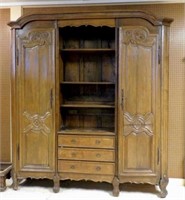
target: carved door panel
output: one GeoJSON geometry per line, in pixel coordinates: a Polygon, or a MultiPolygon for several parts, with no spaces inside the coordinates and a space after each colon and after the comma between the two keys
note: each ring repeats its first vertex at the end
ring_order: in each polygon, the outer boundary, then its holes
{"type": "Polygon", "coordinates": [[[142,26],[124,26],[119,29],[119,101],[118,115],[119,149],[119,175],[124,176],[130,176],[141,177],[141,175],[158,177],[159,169],[159,151],[160,119],[160,74],[158,62],[158,35],[150,33],[148,29],[142,26]]]}
{"type": "Polygon", "coordinates": [[[18,31],[17,32],[17,76],[18,110],[18,145],[17,150],[18,156],[19,170],[40,171],[38,170],[52,171],[54,170],[55,146],[55,140],[54,113],[55,107],[54,103],[55,87],[55,30],[52,23],[44,23],[32,22],[23,29],[18,31]]]}

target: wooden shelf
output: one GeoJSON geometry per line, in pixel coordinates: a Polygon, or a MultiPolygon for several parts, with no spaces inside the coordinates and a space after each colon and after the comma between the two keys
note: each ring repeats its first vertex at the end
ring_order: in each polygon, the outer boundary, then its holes
{"type": "Polygon", "coordinates": [[[98,102],[85,102],[82,104],[83,103],[78,103],[74,102],[76,103],[66,103],[61,105],[61,107],[70,108],[113,108],[115,107],[114,103],[110,102],[112,103],[102,102],[104,103],[98,102]]]}
{"type": "Polygon", "coordinates": [[[95,52],[99,53],[110,52],[115,52],[115,49],[107,48],[73,48],[75,49],[69,48],[65,48],[67,49],[61,49],[61,52],[68,53],[68,52],[70,53],[74,52],[75,53],[97,53],[95,52]]]}
{"type": "Polygon", "coordinates": [[[109,128],[64,128],[66,129],[62,129],[58,131],[58,134],[80,134],[78,135],[82,134],[95,135],[115,135],[114,129],[112,128],[113,129],[109,128]]]}
{"type": "Polygon", "coordinates": [[[115,85],[115,83],[113,82],[81,82],[83,81],[79,82],[81,81],[77,82],[79,81],[76,82],[72,81],[74,82],[68,81],[62,81],[61,84],[68,85],[76,84],[74,85],[78,84],[79,85],[115,85]]]}

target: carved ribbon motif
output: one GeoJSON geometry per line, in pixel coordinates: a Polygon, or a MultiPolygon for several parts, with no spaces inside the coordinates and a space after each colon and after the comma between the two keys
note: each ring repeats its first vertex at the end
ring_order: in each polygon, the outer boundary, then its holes
{"type": "Polygon", "coordinates": [[[123,32],[123,43],[127,45],[131,44],[133,45],[152,46],[155,40],[155,37],[151,37],[147,29],[143,27],[136,27],[138,28],[128,27],[130,28],[126,28],[123,32]]]}
{"type": "Polygon", "coordinates": [[[32,31],[31,33],[30,31],[27,37],[20,38],[23,40],[24,47],[28,48],[32,48],[36,46],[40,46],[47,45],[51,44],[51,34],[50,32],[42,31],[32,31]]]}
{"type": "Polygon", "coordinates": [[[44,116],[43,116],[36,114],[32,115],[27,112],[24,112],[23,115],[24,116],[30,121],[30,124],[25,128],[23,129],[24,133],[26,133],[30,131],[38,133],[39,132],[40,132],[44,133],[49,134],[51,130],[45,125],[45,121],[51,114],[50,112],[46,112],[44,116]]]}
{"type": "Polygon", "coordinates": [[[135,134],[143,133],[143,132],[147,134],[148,136],[152,136],[153,134],[153,115],[152,113],[148,113],[145,115],[138,114],[136,115],[132,115],[127,112],[125,113],[124,114],[124,136],[127,136],[132,133],[135,134]]]}

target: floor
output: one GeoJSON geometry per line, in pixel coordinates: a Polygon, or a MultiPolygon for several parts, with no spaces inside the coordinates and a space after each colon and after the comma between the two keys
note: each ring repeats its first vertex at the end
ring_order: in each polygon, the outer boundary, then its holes
{"type": "MultiPolygon", "coordinates": [[[[25,200],[25,199],[29,200],[33,199],[34,200],[69,200],[73,199],[78,200],[121,200],[119,199],[126,200],[156,200],[160,198],[156,195],[159,193],[159,189],[154,186],[146,184],[123,184],[119,187],[121,191],[119,197],[112,197],[112,188],[111,184],[105,183],[98,183],[82,181],[77,182],[73,181],[63,181],[61,184],[61,188],[59,193],[53,193],[52,188],[54,182],[47,180],[31,180],[23,181],[20,185],[18,191],[15,191],[11,188],[12,180],[8,178],[7,183],[7,187],[6,191],[0,193],[0,200],[25,200]]],[[[168,190],[168,194],[165,200],[185,200],[185,179],[170,179],[167,189],[168,190]]]]}

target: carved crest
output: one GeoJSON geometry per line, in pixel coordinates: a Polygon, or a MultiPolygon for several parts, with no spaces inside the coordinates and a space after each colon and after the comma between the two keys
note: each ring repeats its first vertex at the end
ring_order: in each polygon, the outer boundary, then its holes
{"type": "Polygon", "coordinates": [[[32,48],[36,46],[40,46],[47,45],[51,44],[51,34],[50,32],[42,31],[31,31],[33,32],[29,32],[28,35],[28,36],[21,38],[23,42],[24,47],[28,48],[32,48]]]}
{"type": "Polygon", "coordinates": [[[153,134],[153,115],[152,113],[148,113],[145,115],[138,114],[136,115],[132,115],[127,112],[125,113],[124,114],[124,136],[127,136],[132,133],[135,134],[139,134],[144,132],[145,133],[149,136],[152,136],[153,134]]]}
{"type": "Polygon", "coordinates": [[[149,33],[149,32],[146,28],[142,27],[126,27],[123,31],[123,43],[127,45],[131,44],[134,45],[148,46],[152,46],[155,40],[155,36],[154,38],[153,35],[149,33]]]}
{"type": "Polygon", "coordinates": [[[51,112],[46,112],[45,115],[41,116],[42,115],[36,114],[32,115],[27,112],[24,112],[23,115],[24,116],[30,121],[30,124],[26,127],[24,128],[23,132],[26,133],[30,131],[37,133],[40,132],[48,134],[52,131],[46,126],[45,121],[51,114],[49,113],[51,112]]]}

